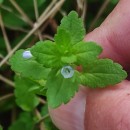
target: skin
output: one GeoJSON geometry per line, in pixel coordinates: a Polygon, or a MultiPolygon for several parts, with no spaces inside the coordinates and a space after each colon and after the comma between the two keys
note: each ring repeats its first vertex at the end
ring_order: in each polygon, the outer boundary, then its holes
{"type": "Polygon", "coordinates": [[[128,73],[128,79],[123,81],[117,85],[102,89],[90,89],[83,87],[80,88],[80,90],[75,96],[68,104],[60,106],[59,108],[55,109],[54,110],[50,109],[50,114],[53,121],[60,130],[130,130],[130,83],[129,79],[130,65],[130,0],[120,0],[118,4],[112,12],[106,19],[102,24],[102,25],[87,35],[85,38],[86,41],[94,41],[100,44],[103,48],[103,52],[100,56],[101,58],[105,57],[113,59],[116,62],[120,63],[128,73]]]}

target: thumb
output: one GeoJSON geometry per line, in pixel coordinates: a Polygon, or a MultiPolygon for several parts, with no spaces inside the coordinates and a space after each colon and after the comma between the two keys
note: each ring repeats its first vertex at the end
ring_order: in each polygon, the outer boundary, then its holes
{"type": "MultiPolygon", "coordinates": [[[[104,50],[101,56],[101,57],[105,57],[110,58],[118,62],[124,66],[128,71],[130,67],[130,54],[129,52],[130,48],[130,44],[128,44],[130,40],[130,7],[129,9],[130,1],[128,0],[120,0],[119,4],[117,6],[114,10],[100,27],[96,29],[85,37],[85,40],[98,42],[102,46],[104,50]]],[[[98,104],[98,102],[96,102],[96,98],[100,93],[100,91],[96,90],[94,91],[97,91],[97,96],[96,94],[87,99],[87,103],[86,100],[86,95],[92,95],[90,94],[94,92],[87,89],[81,88],[79,92],[76,95],[68,104],[60,106],[59,108],[55,109],[54,110],[50,109],[50,114],[53,121],[60,130],[85,130],[84,125],[86,128],[86,130],[96,130],[92,126],[88,127],[86,126],[89,126],[89,124],[93,124],[93,118],[94,119],[98,120],[98,117],[99,116],[102,116],[102,113],[98,114],[98,116],[94,118],[93,114],[89,113],[89,116],[88,113],[87,108],[88,102],[91,104],[92,99],[94,98],[94,104],[98,104]],[[85,110],[86,108],[86,112],[85,114],[85,110]],[[84,121],[85,118],[85,123],[84,121]]],[[[97,122],[100,126],[101,124],[100,130],[107,130],[104,128],[111,123],[106,122],[106,126],[102,127],[103,121],[104,123],[104,118],[101,119],[102,123],[97,122]]],[[[103,89],[107,91],[104,91],[102,93],[106,92],[109,92],[111,97],[111,92],[106,89],[103,89]]],[[[127,86],[124,83],[119,85],[120,86],[127,86]]],[[[96,107],[93,107],[95,108],[94,112],[99,112],[98,110],[96,111],[96,107]]],[[[92,106],[94,105],[90,105],[89,109],[90,111],[92,106]]],[[[110,119],[106,121],[111,121],[111,119],[110,119]]],[[[101,106],[104,104],[100,104],[101,106]]],[[[112,113],[112,109],[110,112],[112,113]]],[[[105,114],[105,110],[103,114],[105,114]]],[[[109,130],[109,126],[108,126],[108,130],[109,130]]],[[[111,130],[115,130],[114,128],[111,130]]],[[[117,88],[118,90],[118,87],[114,87],[117,88]]],[[[111,107],[112,104],[109,106],[111,107]]],[[[123,88],[120,89],[123,90],[123,88]]]]}
{"type": "Polygon", "coordinates": [[[120,1],[113,11],[111,13],[101,25],[101,26],[96,29],[92,32],[88,34],[85,38],[86,41],[94,41],[100,44],[103,48],[103,52],[101,55],[101,57],[106,57],[112,59],[117,62],[121,64],[127,71],[130,71],[130,52],[129,54],[130,47],[130,43],[129,45],[130,39],[130,10],[129,6],[130,4],[130,0],[120,0],[120,1]]]}

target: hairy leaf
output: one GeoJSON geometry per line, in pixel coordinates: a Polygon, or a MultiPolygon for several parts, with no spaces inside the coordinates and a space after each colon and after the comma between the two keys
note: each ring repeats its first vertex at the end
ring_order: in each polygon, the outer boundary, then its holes
{"type": "Polygon", "coordinates": [[[99,59],[101,60],[97,60],[90,64],[86,66],[85,71],[86,72],[82,74],[80,78],[81,78],[81,82],[82,84],[93,88],[100,87],[105,87],[109,85],[113,85],[118,83],[122,81],[122,80],[126,78],[127,75],[125,71],[123,70],[122,69],[121,65],[117,64],[118,63],[113,63],[113,61],[109,59],[99,59]]]}
{"type": "Polygon", "coordinates": [[[73,53],[76,57],[77,55],[77,61],[80,65],[81,64],[85,65],[92,61],[96,60],[97,59],[99,54],[102,52],[102,48],[100,46],[93,42],[86,42],[80,41],[82,42],[79,42],[73,46],[73,53]]]}
{"type": "Polygon", "coordinates": [[[66,79],[64,78],[63,77],[60,72],[61,71],[53,70],[52,70],[49,76],[49,79],[47,80],[47,84],[46,84],[48,88],[47,93],[47,97],[49,106],[53,108],[55,108],[59,106],[64,103],[66,104],[75,94],[78,89],[78,87],[79,83],[77,78],[77,74],[75,73],[73,77],[71,78],[66,79]]]}
{"type": "Polygon", "coordinates": [[[23,112],[21,113],[20,114],[20,115],[18,119],[10,126],[8,130],[33,130],[35,123],[34,117],[33,119],[32,117],[33,115],[31,113],[23,112]]]}
{"type": "Polygon", "coordinates": [[[60,62],[59,64],[59,57],[55,55],[57,55],[57,49],[55,43],[50,41],[41,41],[39,42],[34,46],[31,48],[32,55],[37,58],[35,59],[40,63],[47,67],[59,66],[60,62]]]}
{"type": "Polygon", "coordinates": [[[38,88],[38,84],[37,84],[32,81],[25,78],[24,78],[17,76],[15,79],[15,86],[16,84],[15,89],[15,90],[14,94],[15,92],[16,101],[17,105],[23,109],[23,110],[27,111],[31,111],[39,104],[39,100],[37,96],[31,91],[30,92],[30,88],[36,87],[37,86],[38,88]]]}
{"type": "Polygon", "coordinates": [[[69,16],[65,16],[61,21],[60,27],[58,28],[63,29],[67,31],[68,31],[69,35],[70,34],[72,42],[72,44],[76,44],[78,42],[82,41],[85,35],[85,31],[82,20],[80,19],[82,18],[78,18],[78,14],[74,11],[72,11],[67,15],[69,16]]]}
{"type": "Polygon", "coordinates": [[[27,59],[26,59],[22,57],[22,52],[23,54],[24,50],[20,50],[18,51],[11,57],[10,61],[9,61],[11,65],[11,69],[15,71],[16,73],[20,73],[23,77],[26,77],[31,78],[35,80],[46,79],[50,70],[50,69],[43,67],[44,66],[40,64],[33,59],[35,58],[27,59]]]}

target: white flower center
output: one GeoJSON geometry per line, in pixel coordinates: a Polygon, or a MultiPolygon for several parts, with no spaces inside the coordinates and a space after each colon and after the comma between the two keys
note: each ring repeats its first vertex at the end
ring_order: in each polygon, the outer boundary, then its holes
{"type": "Polygon", "coordinates": [[[71,78],[74,74],[74,69],[70,66],[65,66],[61,69],[61,73],[64,78],[71,78]]]}

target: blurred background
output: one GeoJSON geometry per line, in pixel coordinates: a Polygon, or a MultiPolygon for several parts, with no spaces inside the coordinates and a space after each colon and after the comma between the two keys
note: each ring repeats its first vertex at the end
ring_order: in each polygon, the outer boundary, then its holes
{"type": "Polygon", "coordinates": [[[53,124],[48,114],[48,108],[47,110],[46,100],[40,97],[39,98],[40,102],[33,110],[29,111],[20,108],[18,104],[15,101],[15,97],[14,90],[15,86],[14,77],[14,72],[12,72],[8,62],[9,57],[17,50],[21,48],[25,49],[26,48],[30,47],[40,40],[45,40],[47,39],[52,40],[58,26],[62,17],[68,14],[71,10],[75,10],[83,20],[86,29],[86,33],[88,33],[101,24],[102,22],[113,9],[119,1],[117,0],[0,0],[0,126],[0,130],[2,125],[3,130],[58,130],[53,124]]]}

